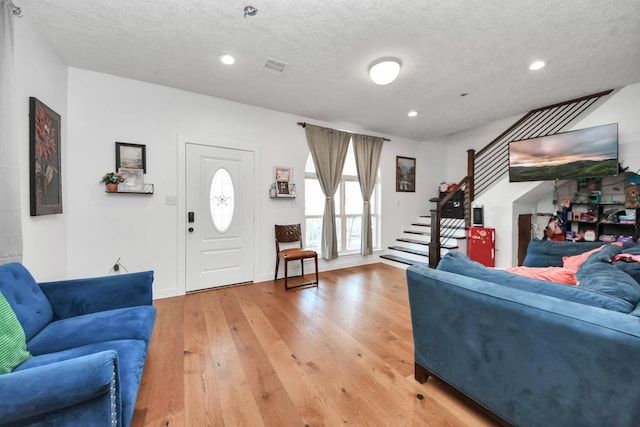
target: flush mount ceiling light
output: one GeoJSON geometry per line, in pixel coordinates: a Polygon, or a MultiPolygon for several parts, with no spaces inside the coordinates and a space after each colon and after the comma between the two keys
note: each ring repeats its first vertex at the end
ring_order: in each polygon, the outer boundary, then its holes
{"type": "Polygon", "coordinates": [[[235,59],[233,56],[226,54],[220,56],[220,60],[223,64],[227,65],[231,65],[235,63],[235,59]]]}
{"type": "Polygon", "coordinates": [[[533,71],[538,70],[544,67],[545,66],[545,62],[543,61],[534,61],[534,62],[530,64],[529,69],[533,71]]]}
{"type": "Polygon", "coordinates": [[[409,117],[416,117],[418,114],[418,112],[414,110],[412,112],[411,110],[408,114],[409,117]]]}
{"type": "Polygon", "coordinates": [[[400,69],[400,60],[393,58],[383,58],[373,63],[369,68],[370,79],[377,85],[386,85],[391,83],[398,77],[400,69]]]}

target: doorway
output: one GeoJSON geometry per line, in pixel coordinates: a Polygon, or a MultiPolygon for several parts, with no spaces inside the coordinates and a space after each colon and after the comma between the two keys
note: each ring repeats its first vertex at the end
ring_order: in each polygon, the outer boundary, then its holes
{"type": "Polygon", "coordinates": [[[185,229],[185,290],[188,292],[253,281],[254,261],[254,151],[213,146],[187,142],[185,146],[185,229]]]}

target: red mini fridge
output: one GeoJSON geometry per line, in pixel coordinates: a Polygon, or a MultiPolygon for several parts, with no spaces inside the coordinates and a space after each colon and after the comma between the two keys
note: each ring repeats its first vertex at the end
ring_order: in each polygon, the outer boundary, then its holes
{"type": "Polygon", "coordinates": [[[495,228],[473,227],[467,227],[467,254],[469,258],[482,264],[488,267],[495,267],[495,228]]]}

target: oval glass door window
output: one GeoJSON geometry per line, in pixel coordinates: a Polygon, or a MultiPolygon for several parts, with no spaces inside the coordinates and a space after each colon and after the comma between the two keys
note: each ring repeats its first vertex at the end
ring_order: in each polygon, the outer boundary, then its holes
{"type": "Polygon", "coordinates": [[[228,230],[232,222],[234,210],[234,192],[233,183],[230,174],[224,169],[218,169],[214,175],[211,183],[210,194],[210,211],[214,226],[218,231],[222,233],[228,230]]]}

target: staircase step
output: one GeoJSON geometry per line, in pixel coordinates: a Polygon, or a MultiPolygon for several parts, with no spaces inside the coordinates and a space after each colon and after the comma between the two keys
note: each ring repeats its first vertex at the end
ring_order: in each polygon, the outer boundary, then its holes
{"type": "Polygon", "coordinates": [[[384,254],[379,256],[381,257],[381,258],[408,265],[419,265],[426,266],[429,264],[422,262],[420,262],[413,260],[397,256],[384,254]]]}
{"type": "MultiPolygon", "coordinates": [[[[410,243],[427,246],[429,245],[429,241],[424,241],[412,239],[404,238],[397,238],[396,241],[404,242],[406,243],[410,243]]],[[[441,244],[441,247],[448,249],[454,249],[458,248],[457,244],[449,242],[441,244]]]]}
{"type": "Polygon", "coordinates": [[[415,255],[427,257],[428,257],[429,254],[427,249],[427,251],[414,249],[406,247],[398,246],[389,246],[388,249],[409,253],[415,255]]]}
{"type": "Polygon", "coordinates": [[[430,235],[430,232],[420,231],[409,230],[405,230],[402,232],[409,234],[423,235],[427,236],[430,235]]]}

